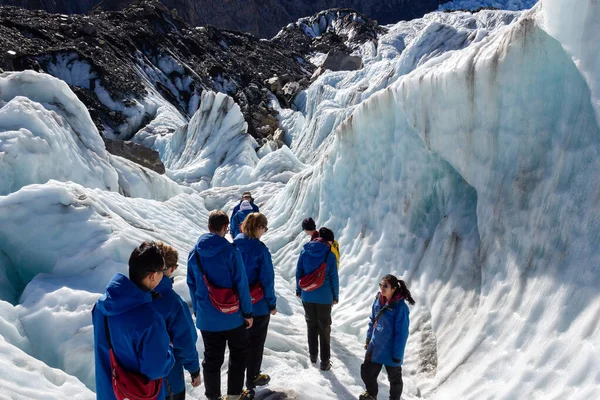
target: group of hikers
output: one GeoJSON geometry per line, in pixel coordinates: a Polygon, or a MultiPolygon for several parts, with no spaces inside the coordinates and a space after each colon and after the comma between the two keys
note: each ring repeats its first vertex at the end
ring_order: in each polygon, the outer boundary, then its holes
{"type": "MultiPolygon", "coordinates": [[[[187,281],[195,323],[188,305],[173,289],[172,275],[177,268],[179,255],[176,249],[162,242],[145,241],[133,250],[129,259],[129,276],[117,273],[107,285],[105,293],[92,309],[96,376],[97,399],[158,399],[185,400],[184,368],[189,374],[193,388],[201,384],[199,356],[196,347],[198,327],[204,344],[202,367],[206,397],[210,400],[222,399],[235,400],[255,398],[255,388],[269,383],[270,376],[261,372],[264,347],[271,315],[277,314],[273,264],[269,250],[260,239],[268,230],[268,220],[254,203],[251,193],[245,191],[240,202],[234,209],[231,219],[221,210],[211,211],[208,220],[208,233],[201,235],[188,257],[187,281]],[[229,350],[226,396],[221,397],[221,368],[224,361],[226,346],[229,350]],[[229,231],[234,243],[225,238],[229,231]]],[[[326,371],[332,367],[330,345],[332,306],[339,302],[339,246],[332,231],[324,226],[318,230],[312,217],[302,221],[302,229],[310,238],[301,251],[296,269],[296,294],[302,301],[305,313],[310,362],[319,364],[321,370],[326,371]]],[[[390,400],[399,400],[403,388],[401,367],[408,335],[409,311],[405,302],[415,304],[405,283],[392,275],[385,275],[379,285],[380,289],[373,303],[366,338],[364,362],[361,366],[361,376],[367,390],[358,397],[362,400],[377,399],[377,377],[385,364],[390,384],[390,400]]]]}

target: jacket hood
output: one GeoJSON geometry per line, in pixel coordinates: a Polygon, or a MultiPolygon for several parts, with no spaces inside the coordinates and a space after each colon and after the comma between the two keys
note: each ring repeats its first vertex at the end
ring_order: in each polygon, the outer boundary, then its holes
{"type": "Polygon", "coordinates": [[[121,314],[146,303],[151,303],[153,299],[150,291],[146,292],[141,289],[128,278],[120,273],[116,273],[107,286],[105,294],[98,301],[98,306],[104,315],[108,316],[112,316],[121,314]]]}
{"type": "Polygon", "coordinates": [[[330,247],[326,244],[323,243],[319,241],[312,241],[303,246],[306,253],[313,257],[325,257],[328,251],[330,251],[330,247]]]}
{"type": "Polygon", "coordinates": [[[213,257],[221,252],[232,244],[226,239],[216,234],[212,233],[208,233],[201,236],[198,241],[197,245],[194,247],[200,256],[208,258],[213,257]]]}
{"type": "Polygon", "coordinates": [[[154,290],[155,291],[162,294],[171,290],[173,286],[173,282],[171,278],[164,275],[161,281],[158,285],[154,290]]]}

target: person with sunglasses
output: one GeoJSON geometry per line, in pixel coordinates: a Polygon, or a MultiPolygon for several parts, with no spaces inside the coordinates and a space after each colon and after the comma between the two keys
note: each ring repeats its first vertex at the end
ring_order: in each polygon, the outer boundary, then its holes
{"type": "Polygon", "coordinates": [[[265,342],[271,315],[275,315],[277,311],[276,306],[276,299],[274,287],[274,269],[270,252],[264,243],[260,239],[268,230],[268,220],[262,213],[251,213],[245,219],[242,225],[242,233],[236,236],[234,243],[241,252],[250,288],[255,288],[258,284],[262,289],[262,299],[253,299],[253,316],[254,322],[250,332],[250,341],[246,375],[246,386],[250,394],[248,398],[254,398],[254,388],[265,385],[270,381],[270,376],[261,372],[261,367],[265,342]]]}
{"type": "Polygon", "coordinates": [[[249,191],[245,191],[247,192],[243,192],[241,200],[239,202],[233,209],[230,220],[233,220],[234,217],[240,209],[241,205],[243,201],[247,201],[251,204],[252,212],[259,212],[259,207],[255,204],[254,203],[254,199],[249,191]]]}
{"type": "Polygon", "coordinates": [[[173,348],[176,361],[168,376],[164,379],[167,395],[167,400],[185,400],[184,367],[190,374],[192,387],[197,387],[201,384],[199,358],[196,345],[198,336],[188,305],[173,289],[173,280],[172,275],[178,266],[178,250],[162,242],[156,243],[164,258],[166,267],[163,278],[155,289],[162,297],[152,303],[153,308],[164,317],[173,348]]]}
{"type": "MultiPolygon", "coordinates": [[[[129,278],[120,273],[115,274],[106,287],[106,292],[96,303],[92,311],[94,338],[96,393],[98,400],[116,400],[113,388],[111,363],[109,353],[109,338],[118,363],[127,371],[144,375],[149,380],[158,380],[167,376],[176,361],[164,319],[151,305],[160,297],[154,289],[159,285],[166,269],[163,257],[155,242],[146,241],[134,249],[129,259],[129,278]]],[[[158,398],[165,398],[166,393],[164,384],[158,398]]]]}
{"type": "Polygon", "coordinates": [[[239,211],[232,216],[230,223],[230,232],[232,239],[235,239],[237,235],[241,233],[241,226],[247,216],[253,212],[253,208],[251,204],[248,200],[243,200],[240,205],[239,211]]]}
{"type": "Polygon", "coordinates": [[[365,346],[366,352],[364,362],[361,366],[361,377],[367,390],[359,396],[359,400],[377,400],[378,388],[377,379],[381,369],[385,365],[390,385],[390,400],[399,400],[403,390],[402,369],[405,348],[409,332],[409,311],[406,301],[413,306],[415,303],[405,282],[397,279],[394,275],[388,274],[383,277],[379,285],[380,291],[377,295],[372,306],[372,310],[368,327],[365,346]]]}

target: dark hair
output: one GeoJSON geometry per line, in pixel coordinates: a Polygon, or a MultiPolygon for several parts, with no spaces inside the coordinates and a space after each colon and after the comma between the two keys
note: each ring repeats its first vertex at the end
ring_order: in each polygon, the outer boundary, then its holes
{"type": "Polygon", "coordinates": [[[246,195],[247,196],[250,198],[250,202],[253,202],[254,200],[251,194],[251,192],[247,191],[245,192],[243,192],[242,197],[242,201],[246,195]]]}
{"type": "Polygon", "coordinates": [[[143,279],[147,277],[150,273],[159,271],[164,269],[165,265],[165,262],[161,251],[155,242],[145,241],[133,250],[129,259],[129,277],[131,281],[138,285],[142,284],[143,279]]]}
{"type": "Polygon", "coordinates": [[[313,219],[309,217],[309,218],[304,219],[302,222],[302,229],[305,230],[312,231],[316,230],[316,225],[313,219]]]}
{"type": "Polygon", "coordinates": [[[324,240],[329,242],[333,242],[335,240],[333,231],[328,228],[324,227],[321,227],[319,230],[319,236],[324,240]]]}
{"type": "Polygon", "coordinates": [[[398,293],[412,305],[416,304],[415,303],[414,299],[413,299],[409,290],[405,282],[402,280],[397,279],[394,275],[388,274],[382,278],[382,281],[385,281],[389,283],[391,287],[396,289],[398,293]]]}
{"type": "Polygon", "coordinates": [[[229,225],[229,219],[227,215],[223,211],[219,210],[213,210],[209,215],[208,222],[208,226],[209,230],[217,232],[222,231],[223,227],[229,225]]]}

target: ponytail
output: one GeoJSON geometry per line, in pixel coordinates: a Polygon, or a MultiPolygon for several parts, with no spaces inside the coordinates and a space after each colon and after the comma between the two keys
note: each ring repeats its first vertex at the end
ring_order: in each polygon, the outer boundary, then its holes
{"type": "Polygon", "coordinates": [[[413,299],[409,290],[406,284],[403,280],[399,280],[398,282],[399,284],[399,288],[397,289],[401,295],[403,297],[407,300],[409,304],[414,305],[415,303],[414,299],[413,299]]]}

